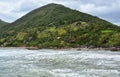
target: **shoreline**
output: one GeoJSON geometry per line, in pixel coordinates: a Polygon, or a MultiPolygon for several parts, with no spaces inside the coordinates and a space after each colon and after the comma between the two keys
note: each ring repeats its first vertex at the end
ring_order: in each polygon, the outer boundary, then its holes
{"type": "Polygon", "coordinates": [[[84,47],[78,47],[74,48],[70,47],[66,48],[59,48],[55,47],[51,48],[45,48],[31,47],[0,47],[1,48],[20,48],[30,50],[36,50],[47,49],[60,50],[67,50],[65,51],[71,50],[84,51],[95,51],[100,50],[113,51],[120,51],[120,47],[105,47],[107,48],[99,47],[94,48],[84,47]]]}
{"type": "Polygon", "coordinates": [[[59,49],[54,49],[57,50],[71,50],[84,51],[103,51],[101,50],[110,51],[120,51],[120,48],[63,48],[59,49]]]}

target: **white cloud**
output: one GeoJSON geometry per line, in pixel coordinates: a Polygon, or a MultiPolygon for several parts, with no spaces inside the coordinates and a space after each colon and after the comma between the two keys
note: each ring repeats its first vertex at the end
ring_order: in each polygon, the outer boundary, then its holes
{"type": "Polygon", "coordinates": [[[97,5],[93,3],[89,3],[82,5],[79,6],[79,10],[84,12],[98,14],[106,14],[113,11],[117,11],[119,7],[120,10],[120,5],[116,5],[117,3],[118,2],[114,3],[113,3],[109,5],[97,5]]]}
{"type": "Polygon", "coordinates": [[[88,13],[93,15],[98,16],[102,18],[106,19],[113,22],[114,23],[116,23],[117,21],[118,25],[120,20],[119,16],[120,18],[119,12],[120,14],[120,0],[108,0],[110,1],[106,0],[107,1],[103,0],[0,0],[0,19],[2,19],[9,22],[12,22],[29,12],[34,9],[40,7],[49,3],[55,3],[62,4],[73,9],[76,9],[82,12],[88,13]]]}
{"type": "Polygon", "coordinates": [[[13,19],[15,19],[19,16],[21,15],[19,13],[15,13],[12,11],[16,9],[20,6],[20,2],[15,3],[17,2],[14,3],[14,2],[7,1],[9,2],[5,1],[0,1],[0,18],[2,18],[4,20],[9,21],[13,21],[13,19]]]}

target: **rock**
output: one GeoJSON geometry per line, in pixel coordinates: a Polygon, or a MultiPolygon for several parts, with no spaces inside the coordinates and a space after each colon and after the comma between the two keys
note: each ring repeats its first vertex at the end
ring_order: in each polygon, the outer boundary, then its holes
{"type": "Polygon", "coordinates": [[[115,48],[110,48],[111,51],[120,51],[120,48],[117,48],[113,47],[115,48]]]}
{"type": "Polygon", "coordinates": [[[36,47],[27,47],[28,50],[38,50],[42,48],[36,47]]]}

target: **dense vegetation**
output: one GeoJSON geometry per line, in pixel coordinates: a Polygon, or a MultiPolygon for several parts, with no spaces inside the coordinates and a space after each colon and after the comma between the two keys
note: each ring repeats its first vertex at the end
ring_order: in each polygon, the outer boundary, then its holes
{"type": "Polygon", "coordinates": [[[0,18],[0,28],[5,25],[7,25],[9,23],[2,21],[0,18]]]}
{"type": "Polygon", "coordinates": [[[44,48],[51,48],[55,47],[58,48],[75,47],[86,46],[105,47],[109,47],[113,46],[118,47],[120,46],[120,27],[113,24],[104,20],[97,18],[99,17],[89,15],[89,14],[82,13],[78,11],[70,9],[61,5],[55,4],[49,4],[47,5],[32,11],[16,21],[10,24],[5,26],[0,29],[0,46],[24,46],[31,47],[29,46],[44,48]]]}

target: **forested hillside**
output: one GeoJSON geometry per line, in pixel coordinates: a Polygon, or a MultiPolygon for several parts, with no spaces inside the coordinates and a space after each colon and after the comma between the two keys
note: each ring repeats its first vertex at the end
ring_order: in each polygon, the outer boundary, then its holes
{"type": "Polygon", "coordinates": [[[23,46],[28,47],[33,46],[31,47],[48,48],[52,48],[54,47],[59,48],[78,47],[85,46],[104,47],[110,47],[112,46],[116,47],[120,47],[120,27],[113,24],[109,22],[99,18],[98,17],[83,13],[76,10],[73,10],[62,5],[56,4],[49,4],[34,10],[24,16],[16,21],[12,23],[1,28],[0,29],[0,46],[4,46],[16,47],[23,46]]]}
{"type": "Polygon", "coordinates": [[[7,25],[9,23],[2,21],[0,18],[0,28],[5,25],[7,25]]]}

